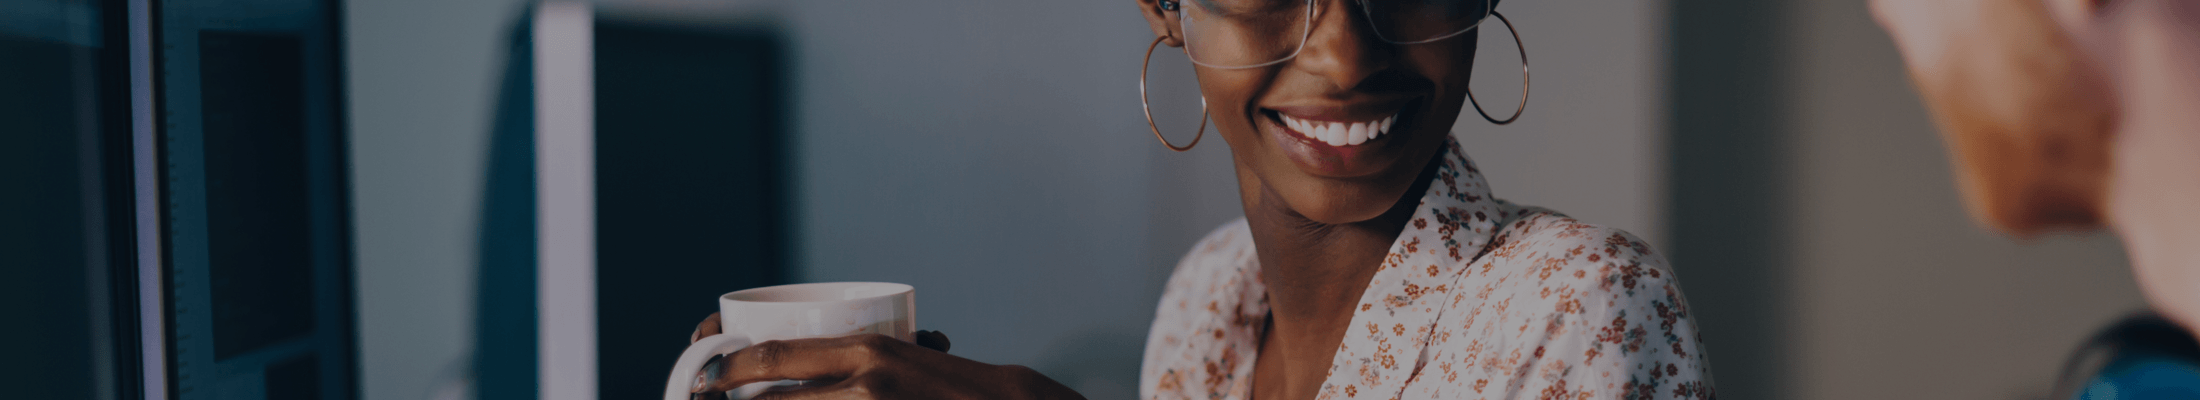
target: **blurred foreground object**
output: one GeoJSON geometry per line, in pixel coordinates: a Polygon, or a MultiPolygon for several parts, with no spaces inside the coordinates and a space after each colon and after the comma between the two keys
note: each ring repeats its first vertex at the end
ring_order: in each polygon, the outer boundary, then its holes
{"type": "Polygon", "coordinates": [[[1970,211],[1984,223],[2011,235],[2028,236],[2057,229],[2086,230],[2106,228],[2122,238],[2143,294],[2165,321],[2147,317],[2117,325],[2080,354],[2063,382],[2088,382],[2078,398],[2191,397],[2200,386],[2200,357],[2194,357],[2192,330],[2200,317],[2200,256],[2190,246],[2200,240],[2200,152],[2200,85],[2200,5],[2190,1],[2126,0],[1976,1],[1903,2],[1873,1],[1874,14],[1901,47],[1914,81],[1932,109],[1951,150],[1970,211]]]}
{"type": "Polygon", "coordinates": [[[2097,400],[2138,399],[2187,399],[2200,398],[2200,367],[2200,343],[2196,343],[2176,325],[2151,313],[2143,313],[2126,318],[2093,338],[2073,356],[2050,399],[2097,400]]]}

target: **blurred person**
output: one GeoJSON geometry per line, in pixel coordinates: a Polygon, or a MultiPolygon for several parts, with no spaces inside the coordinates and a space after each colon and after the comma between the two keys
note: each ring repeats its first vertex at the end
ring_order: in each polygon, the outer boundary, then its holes
{"type": "MultiPolygon", "coordinates": [[[[1509,25],[1487,0],[1134,0],[1157,38],[1148,46],[1182,47],[1195,65],[1204,106],[1231,152],[1245,216],[1210,232],[1180,261],[1165,290],[1146,345],[1140,388],[1142,398],[1312,399],[1555,398],[1581,399],[1712,398],[1710,374],[1690,310],[1664,257],[1627,232],[1573,219],[1554,211],[1499,200],[1449,129],[1471,101],[1484,118],[1503,125],[1520,115],[1496,120],[1467,93],[1480,25],[1490,18],[1509,25]]],[[[1025,367],[984,364],[944,353],[944,336],[926,331],[915,345],[879,336],[765,342],[724,357],[698,381],[697,391],[723,391],[748,383],[789,379],[818,380],[807,388],[767,393],[774,398],[1079,398],[1075,392],[1025,367]]],[[[699,325],[695,338],[719,333],[716,314],[699,325]]],[[[1197,144],[1204,127],[1186,145],[1162,144],[1180,151],[1197,144]]]]}
{"type": "Polygon", "coordinates": [[[2200,398],[2200,346],[2191,334],[2200,322],[2200,201],[2200,2],[2182,0],[1876,0],[1870,2],[1876,19],[1891,34],[1948,147],[1967,208],[1981,223],[2011,236],[2028,237],[2051,231],[2109,230],[2121,239],[2151,311],[2119,322],[2085,345],[2070,361],[2056,398],[2200,398]]]}

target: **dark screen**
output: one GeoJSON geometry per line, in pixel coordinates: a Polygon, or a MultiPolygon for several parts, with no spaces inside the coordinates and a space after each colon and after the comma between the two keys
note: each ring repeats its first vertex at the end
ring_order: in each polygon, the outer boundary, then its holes
{"type": "Polygon", "coordinates": [[[0,330],[0,338],[12,345],[0,347],[0,360],[37,360],[41,362],[0,362],[0,384],[9,395],[27,398],[91,398],[94,351],[91,335],[96,310],[91,309],[87,269],[96,267],[87,258],[86,228],[83,204],[96,199],[85,199],[80,186],[86,172],[81,167],[79,119],[90,110],[78,109],[79,100],[90,95],[71,86],[80,66],[71,55],[85,50],[70,44],[0,36],[0,100],[0,303],[9,304],[8,325],[35,328],[0,330]]]}
{"type": "Polygon", "coordinates": [[[595,26],[596,166],[599,399],[650,397],[662,391],[666,370],[687,345],[685,333],[717,307],[713,297],[733,290],[784,283],[784,205],[779,44],[768,32],[717,27],[700,27],[600,16],[595,26]]]}
{"type": "Polygon", "coordinates": [[[118,1],[8,0],[0,26],[0,304],[10,305],[0,312],[0,344],[0,394],[0,398],[113,400],[134,397],[140,390],[137,299],[131,207],[130,121],[126,18],[118,1]]]}
{"type": "Polygon", "coordinates": [[[205,155],[210,269],[215,359],[220,360],[276,342],[309,334],[314,324],[313,291],[308,203],[301,41],[294,35],[262,33],[204,31],[200,33],[200,81],[205,155]]]}
{"type": "Polygon", "coordinates": [[[343,111],[341,39],[335,0],[157,0],[153,75],[156,80],[162,243],[170,392],[177,400],[343,399],[356,397],[351,298],[350,233],[343,111]]]}

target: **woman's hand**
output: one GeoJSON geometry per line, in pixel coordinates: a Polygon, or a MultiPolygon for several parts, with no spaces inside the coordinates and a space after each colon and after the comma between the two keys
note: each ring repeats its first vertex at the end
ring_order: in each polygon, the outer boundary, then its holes
{"type": "MultiPolygon", "coordinates": [[[[795,389],[768,391],[755,399],[1083,399],[1079,394],[1033,370],[1022,366],[987,364],[947,354],[949,343],[945,335],[934,331],[918,331],[917,345],[876,334],[843,337],[771,341],[758,343],[707,363],[692,392],[719,393],[752,383],[785,380],[811,381],[795,389]]],[[[692,334],[690,342],[719,333],[719,316],[713,313],[692,334]]]]}

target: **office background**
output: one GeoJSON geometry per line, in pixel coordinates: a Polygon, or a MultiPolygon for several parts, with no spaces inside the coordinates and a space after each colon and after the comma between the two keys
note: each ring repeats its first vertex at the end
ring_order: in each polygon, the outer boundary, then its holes
{"type": "MultiPolygon", "coordinates": [[[[1896,53],[1859,2],[1516,0],[1500,8],[1517,22],[1535,69],[1535,92],[1521,124],[1496,128],[1467,115],[1454,131],[1489,175],[1497,195],[1636,232],[1668,252],[1698,313],[1721,390],[1731,398],[1837,399],[1867,397],[2012,399],[2041,397],[2062,357],[2089,331],[2141,303],[2112,237],[2055,236],[2019,243],[1978,230],[1963,217],[1929,121],[1906,84],[1896,53]]],[[[1161,281],[1192,241],[1238,212],[1226,150],[1218,140],[1186,153],[1167,152],[1144,131],[1133,81],[1149,32],[1129,1],[1042,2],[744,1],[625,0],[601,2],[698,18],[743,19],[782,32],[791,61],[795,281],[886,280],[917,285],[923,327],[952,334],[957,353],[987,362],[1028,364],[1097,399],[1134,396],[1139,352],[1161,281]]],[[[527,5],[518,0],[345,2],[360,368],[365,399],[388,400],[432,397],[466,375],[476,329],[476,245],[490,130],[508,33],[527,5]]],[[[1188,134],[1197,105],[1182,56],[1160,54],[1153,63],[1156,116],[1171,135],[1188,134]]],[[[1519,88],[1509,37],[1486,31],[1474,89],[1505,106],[1519,88]]]]}

